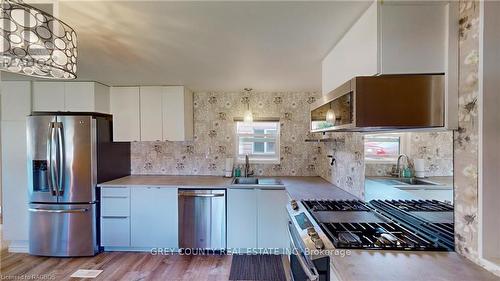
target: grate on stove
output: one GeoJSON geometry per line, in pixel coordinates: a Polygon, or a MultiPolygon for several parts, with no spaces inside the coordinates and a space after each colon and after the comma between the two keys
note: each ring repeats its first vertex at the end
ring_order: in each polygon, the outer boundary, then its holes
{"type": "Polygon", "coordinates": [[[408,211],[415,211],[436,212],[440,212],[449,211],[453,212],[453,206],[449,204],[435,200],[386,200],[387,203],[401,210],[408,211]]]}
{"type": "Polygon", "coordinates": [[[446,251],[447,249],[441,246],[435,241],[417,234],[395,223],[321,223],[320,226],[337,248],[351,248],[374,249],[397,250],[427,250],[446,251]],[[345,233],[358,238],[356,242],[347,242],[340,238],[345,233]],[[382,238],[381,232],[389,235],[388,236],[393,238],[390,240],[382,238]]]}
{"type": "Polygon", "coordinates": [[[308,210],[312,212],[327,211],[370,211],[363,201],[359,200],[307,200],[302,202],[308,210]]]}

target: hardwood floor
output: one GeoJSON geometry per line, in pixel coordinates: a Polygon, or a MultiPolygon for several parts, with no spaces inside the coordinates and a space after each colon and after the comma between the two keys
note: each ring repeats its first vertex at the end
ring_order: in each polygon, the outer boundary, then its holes
{"type": "Polygon", "coordinates": [[[84,258],[58,258],[36,257],[25,254],[9,253],[6,249],[2,249],[0,263],[0,276],[4,279],[8,276],[26,276],[39,275],[38,280],[155,280],[172,280],[209,281],[228,280],[231,266],[231,256],[218,255],[194,256],[171,255],[167,256],[154,256],[148,253],[122,252],[116,252],[102,253],[94,257],[84,258]],[[100,269],[104,271],[95,279],[86,279],[70,278],[70,275],[79,269],[100,269]]]}

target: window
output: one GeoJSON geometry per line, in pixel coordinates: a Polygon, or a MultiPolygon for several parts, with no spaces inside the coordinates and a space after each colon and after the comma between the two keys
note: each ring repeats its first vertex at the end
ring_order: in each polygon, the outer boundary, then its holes
{"type": "Polygon", "coordinates": [[[398,157],[404,150],[405,136],[401,134],[396,134],[388,133],[386,134],[381,134],[365,135],[364,144],[364,148],[365,158],[366,162],[386,162],[391,163],[396,161],[398,157]]]}
{"type": "Polygon", "coordinates": [[[271,122],[268,121],[264,122],[253,122],[249,123],[245,122],[237,122],[236,126],[237,152],[237,157],[240,162],[245,160],[245,155],[249,155],[250,162],[259,163],[279,163],[279,130],[280,126],[279,122],[275,121],[271,122]]]}

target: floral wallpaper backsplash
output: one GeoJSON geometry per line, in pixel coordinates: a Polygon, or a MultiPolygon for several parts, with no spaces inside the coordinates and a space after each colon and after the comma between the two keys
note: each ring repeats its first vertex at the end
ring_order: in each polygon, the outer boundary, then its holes
{"type": "Polygon", "coordinates": [[[480,58],[479,53],[479,1],[460,1],[459,54],[459,128],[454,134],[454,161],[455,173],[454,177],[455,185],[455,235],[456,251],[477,263],[481,264],[478,252],[478,150],[479,146],[478,139],[479,129],[478,106],[478,94],[479,88],[478,84],[479,62],[480,58]]]}
{"type": "Polygon", "coordinates": [[[309,128],[309,118],[310,104],[316,101],[320,94],[315,92],[199,92],[194,94],[194,140],[183,142],[132,142],[131,147],[131,174],[170,175],[223,175],[226,157],[234,157],[236,146],[234,117],[242,117],[248,104],[255,118],[266,117],[280,118],[280,155],[281,159],[279,164],[252,164],[251,168],[256,175],[271,176],[316,176],[315,168],[319,160],[316,148],[309,143],[305,142],[309,128]]]}
{"type": "MultiPolygon", "coordinates": [[[[407,154],[411,160],[420,158],[425,160],[426,172],[426,176],[453,176],[453,134],[450,130],[446,132],[405,132],[405,138],[409,141],[407,154]]],[[[366,163],[365,172],[366,176],[389,176],[392,170],[392,166],[396,164],[396,163],[385,164],[375,163],[366,163]]]]}
{"type": "Polygon", "coordinates": [[[319,160],[316,170],[318,175],[342,189],[352,194],[361,199],[364,199],[364,183],[365,177],[364,154],[364,142],[361,133],[327,133],[328,137],[334,141],[328,142],[323,142],[316,145],[317,152],[319,160]],[[333,157],[333,165],[331,165],[332,159],[329,155],[333,157]]]}

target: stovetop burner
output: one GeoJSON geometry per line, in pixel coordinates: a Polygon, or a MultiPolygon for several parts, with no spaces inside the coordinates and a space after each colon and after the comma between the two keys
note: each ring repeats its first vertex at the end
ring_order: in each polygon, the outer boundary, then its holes
{"type": "Polygon", "coordinates": [[[302,203],[332,242],[336,248],[386,249],[391,250],[429,250],[440,251],[453,250],[454,246],[453,220],[453,206],[434,200],[373,200],[368,203],[360,200],[307,200],[302,203]],[[449,217],[451,212],[451,220],[449,217]]]}
{"type": "Polygon", "coordinates": [[[334,211],[370,211],[364,202],[360,200],[309,200],[305,201],[301,201],[310,212],[334,211]]]}
{"type": "Polygon", "coordinates": [[[412,212],[453,212],[453,206],[449,204],[435,200],[385,200],[385,202],[401,210],[412,212]]]}
{"type": "Polygon", "coordinates": [[[321,228],[329,236],[336,248],[352,248],[375,249],[398,250],[423,250],[446,251],[447,249],[436,242],[434,238],[420,234],[418,235],[412,231],[394,223],[320,223],[321,228]]]}

